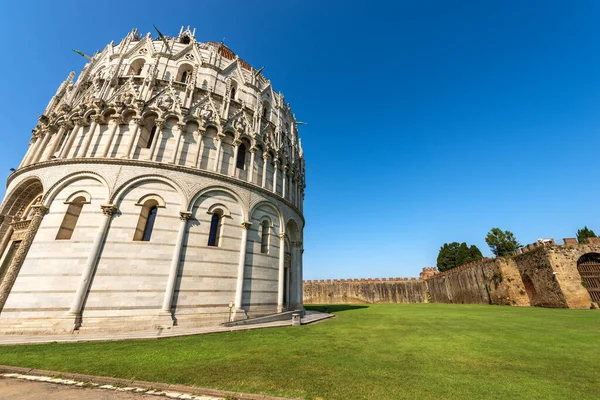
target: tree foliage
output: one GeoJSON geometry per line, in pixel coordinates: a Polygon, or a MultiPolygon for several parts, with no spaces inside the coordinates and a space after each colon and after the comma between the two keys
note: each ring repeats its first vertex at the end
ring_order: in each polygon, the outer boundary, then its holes
{"type": "Polygon", "coordinates": [[[513,233],[507,230],[503,231],[497,227],[493,227],[488,233],[485,240],[494,255],[498,257],[511,255],[513,252],[521,247],[521,245],[516,239],[513,233]]]}
{"type": "Polygon", "coordinates": [[[437,269],[441,272],[460,266],[479,259],[483,258],[481,251],[474,245],[469,246],[464,242],[459,244],[458,242],[453,242],[451,243],[445,243],[440,249],[437,259],[437,269]]]}
{"type": "Polygon", "coordinates": [[[578,230],[577,233],[577,241],[580,243],[586,243],[588,238],[598,237],[597,236],[592,229],[591,231],[586,225],[584,228],[578,230]]]}

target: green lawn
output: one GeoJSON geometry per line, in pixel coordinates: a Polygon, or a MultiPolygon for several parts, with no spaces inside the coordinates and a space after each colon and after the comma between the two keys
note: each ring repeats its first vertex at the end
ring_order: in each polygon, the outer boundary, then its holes
{"type": "Polygon", "coordinates": [[[313,325],[224,333],[149,341],[31,345],[0,347],[0,364],[209,387],[228,390],[307,398],[344,399],[458,398],[516,399],[531,398],[600,399],[600,311],[468,305],[420,304],[399,305],[329,306],[338,317],[313,325]]]}

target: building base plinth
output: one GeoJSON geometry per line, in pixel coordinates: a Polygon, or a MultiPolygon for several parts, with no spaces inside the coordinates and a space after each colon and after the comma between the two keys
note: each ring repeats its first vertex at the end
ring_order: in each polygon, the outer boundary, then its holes
{"type": "Polygon", "coordinates": [[[233,313],[231,318],[231,322],[236,321],[244,320],[249,318],[246,311],[242,309],[235,309],[233,313]]]}
{"type": "Polygon", "coordinates": [[[172,328],[174,324],[174,320],[172,314],[169,312],[161,312],[155,320],[154,325],[156,329],[168,329],[172,328]]]}

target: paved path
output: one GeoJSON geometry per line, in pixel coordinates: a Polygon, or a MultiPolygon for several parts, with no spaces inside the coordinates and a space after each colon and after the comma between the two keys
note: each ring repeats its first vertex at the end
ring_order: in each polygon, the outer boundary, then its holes
{"type": "MultiPolygon", "coordinates": [[[[82,387],[71,385],[65,385],[20,379],[6,378],[0,378],[0,399],[5,400],[78,400],[82,399],[91,400],[158,400],[167,398],[151,394],[137,393],[105,389],[82,387]]],[[[204,396],[190,396],[189,399],[224,400],[223,398],[210,397],[204,396]]]]}
{"type": "MultiPolygon", "coordinates": [[[[249,325],[244,325],[229,327],[219,326],[199,328],[190,328],[184,329],[177,327],[170,329],[145,331],[90,333],[61,334],[51,335],[0,335],[0,345],[28,344],[62,342],[108,341],[120,340],[157,339],[171,337],[186,336],[210,333],[226,332],[277,327],[290,326],[292,322],[289,320],[249,325]]],[[[316,322],[333,317],[335,315],[316,311],[306,311],[305,315],[301,320],[302,325],[316,322]]]]}

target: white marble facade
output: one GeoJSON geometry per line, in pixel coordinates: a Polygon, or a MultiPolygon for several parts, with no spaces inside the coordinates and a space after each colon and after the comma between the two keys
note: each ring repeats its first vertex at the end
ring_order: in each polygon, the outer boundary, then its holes
{"type": "Polygon", "coordinates": [[[281,94],[273,91],[270,82],[221,43],[198,43],[190,29],[182,29],[178,37],[163,40],[139,36],[135,29],[116,45],[112,43],[92,57],[75,82],[71,72],[40,117],[27,152],[19,168],[9,177],[6,195],[0,209],[0,332],[8,333],[146,329],[173,326],[201,326],[302,308],[302,259],[304,176],[305,166],[294,115],[281,94]]]}

